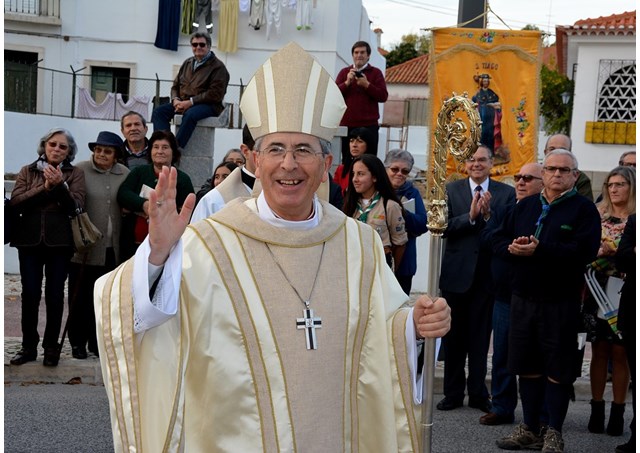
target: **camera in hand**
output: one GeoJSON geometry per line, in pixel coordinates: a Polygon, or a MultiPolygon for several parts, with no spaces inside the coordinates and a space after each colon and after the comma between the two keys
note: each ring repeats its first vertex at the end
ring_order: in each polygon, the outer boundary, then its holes
{"type": "Polygon", "coordinates": [[[363,72],[361,70],[357,70],[354,72],[355,76],[355,77],[360,78],[364,77],[363,72]]]}

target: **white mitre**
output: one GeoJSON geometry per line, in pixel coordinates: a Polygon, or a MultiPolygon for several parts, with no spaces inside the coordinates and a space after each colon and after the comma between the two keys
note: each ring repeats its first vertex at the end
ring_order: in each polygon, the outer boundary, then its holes
{"type": "Polygon", "coordinates": [[[332,141],[346,108],[341,92],[326,70],[308,53],[295,43],[291,42],[270,57],[256,72],[246,88],[240,103],[240,107],[253,138],[257,139],[268,134],[278,132],[301,132],[332,141]]]}

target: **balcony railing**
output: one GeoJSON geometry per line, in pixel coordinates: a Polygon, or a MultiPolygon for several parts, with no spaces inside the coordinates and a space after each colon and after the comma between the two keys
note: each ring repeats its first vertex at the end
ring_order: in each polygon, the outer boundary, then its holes
{"type": "MultiPolygon", "coordinates": [[[[122,109],[135,110],[142,114],[146,119],[150,120],[152,109],[161,103],[168,102],[173,81],[169,80],[141,78],[113,78],[112,89],[99,90],[92,85],[92,74],[73,73],[41,67],[35,64],[5,63],[4,74],[4,111],[89,119],[102,119],[119,120],[122,114],[122,109]]],[[[233,104],[233,112],[238,112],[239,101],[245,88],[242,84],[229,84],[225,98],[225,102],[233,104]]],[[[230,127],[242,128],[242,115],[235,114],[230,127]]]]}
{"type": "Polygon", "coordinates": [[[41,23],[46,23],[54,25],[60,25],[60,0],[4,0],[4,6],[5,20],[10,20],[41,23]]]}

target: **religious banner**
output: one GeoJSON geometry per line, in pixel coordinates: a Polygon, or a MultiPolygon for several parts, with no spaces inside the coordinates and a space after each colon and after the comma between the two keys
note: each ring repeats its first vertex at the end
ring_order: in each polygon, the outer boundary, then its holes
{"type": "MultiPolygon", "coordinates": [[[[444,100],[450,98],[454,92],[458,95],[467,92],[470,99],[476,103],[482,122],[481,142],[492,150],[494,157],[493,176],[503,177],[515,174],[523,164],[535,161],[537,153],[541,54],[541,32],[524,30],[520,31],[458,28],[433,29],[430,77],[431,98],[430,115],[431,131],[435,131],[437,116],[444,100]]],[[[462,172],[464,167],[449,156],[446,175],[462,172]]],[[[432,138],[430,145],[432,155],[435,142],[432,138]]]]}

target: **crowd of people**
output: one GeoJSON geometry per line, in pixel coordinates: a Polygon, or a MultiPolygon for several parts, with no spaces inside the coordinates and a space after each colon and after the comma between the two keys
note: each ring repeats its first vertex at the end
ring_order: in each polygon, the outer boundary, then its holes
{"type": "MultiPolygon", "coordinates": [[[[542,164],[526,163],[514,177],[515,189],[490,178],[494,154],[482,144],[464,165],[468,177],[447,183],[449,219],[439,287],[451,310],[451,330],[444,338],[444,398],[437,405],[438,410],[453,410],[463,405],[467,395],[469,406],[485,413],[478,420],[483,425],[512,424],[516,419],[516,407],[520,400],[523,417],[510,435],[497,440],[498,447],[505,450],[538,449],[550,453],[565,451],[562,431],[575,379],[581,375],[584,350],[581,338],[591,343],[590,381],[592,397],[590,418],[585,430],[619,437],[624,431],[624,415],[629,384],[635,377],[634,347],[626,347],[627,338],[635,338],[635,324],[629,321],[633,309],[628,306],[621,325],[614,322],[614,309],[615,295],[604,300],[597,288],[604,293],[611,280],[624,278],[626,282],[635,278],[635,269],[618,270],[618,250],[625,227],[635,214],[635,151],[624,152],[618,165],[608,173],[595,204],[590,180],[579,168],[569,135],[555,134],[547,140],[542,164]],[[491,393],[486,387],[487,357],[492,331],[493,338],[491,393]],[[607,421],[604,397],[606,381],[611,376],[613,395],[607,421]],[[592,289],[584,277],[592,271],[598,286],[592,289]]],[[[632,438],[615,451],[635,451],[635,425],[631,424],[632,438]]]]}
{"type": "MultiPolygon", "coordinates": [[[[207,445],[216,435],[237,442],[243,430],[224,423],[226,409],[210,415],[229,431],[202,433],[197,420],[212,403],[224,405],[223,394],[200,383],[196,368],[247,394],[247,404],[233,409],[247,421],[267,417],[242,444],[269,447],[278,442],[317,442],[336,452],[349,441],[361,445],[414,445],[416,434],[409,429],[391,435],[383,429],[351,434],[353,420],[343,420],[343,403],[355,415],[377,426],[395,421],[398,405],[413,404],[419,371],[415,362],[425,337],[443,337],[444,395],[436,409],[452,411],[465,403],[484,412],[478,421],[485,426],[515,422],[519,391],[523,417],[512,434],[496,441],[502,450],[539,449],[548,453],[564,452],[563,427],[581,355],[576,345],[581,331],[592,346],[590,432],[622,436],[628,383],[635,380],[635,152],[625,152],[607,176],[595,204],[589,178],[580,170],[567,135],[549,137],[542,163],[526,163],[514,177],[515,187],[490,178],[494,155],[490,146],[481,145],[465,163],[466,178],[447,183],[448,222],[439,286],[443,298],[421,296],[410,311],[396,310],[408,299],[417,267],[416,238],[427,232],[427,213],[421,194],[411,181],[415,158],[406,150],[393,149],[379,160],[377,115],[359,119],[352,109],[366,101],[369,110],[387,99],[383,77],[368,63],[369,45],[358,41],[352,49],[354,64],[341,71],[334,84],[330,77],[317,81],[327,111],[302,121],[309,107],[292,105],[293,80],[308,80],[309,54],[291,44],[269,58],[269,70],[288,76],[275,79],[273,98],[264,95],[263,73],[257,72],[240,104],[246,119],[239,148],[229,149],[197,194],[188,174],[178,169],[182,150],[199,119],[219,113],[229,75],[211,51],[209,34],[192,35],[193,58],[184,63],[173,86],[171,103],[153,112],[154,133],[148,138],[146,119],[132,111],[121,118],[121,135],[103,130],[89,146],[91,159],[72,165],[79,148],[69,130],[52,129],[39,140],[36,161],[21,168],[9,204],[19,214],[10,244],[18,249],[22,287],[22,349],[9,361],[14,366],[37,360],[40,339],[37,327],[43,277],[46,311],[43,366],[58,365],[65,284],[69,278],[69,338],[74,359],[85,359],[109,346],[114,353],[104,369],[126,363],[144,376],[162,375],[157,389],[143,389],[133,380],[117,384],[141,397],[141,413],[132,413],[109,393],[117,417],[153,417],[160,426],[180,412],[187,445],[207,445]],[[615,331],[583,279],[588,268],[604,288],[610,278],[625,278],[615,331]],[[89,251],[74,251],[70,217],[83,208],[103,235],[89,251]],[[350,126],[339,164],[332,176],[331,139],[338,124],[350,126]],[[376,376],[356,396],[344,396],[350,372],[376,376]],[[317,428],[305,404],[331,396],[323,413],[326,422],[317,428]],[[276,425],[284,410],[299,420],[285,436],[276,425]],[[182,407],[158,415],[155,399],[167,405],[178,390],[182,407]],[[94,286],[99,307],[108,300],[119,313],[106,323],[105,314],[94,309],[94,286]],[[390,378],[389,363],[403,364],[411,371],[398,382],[390,378]],[[606,425],[604,390],[610,368],[613,396],[606,425]],[[394,403],[396,384],[413,389],[414,398],[394,403]],[[211,91],[187,80],[207,69],[211,91]],[[492,388],[486,386],[487,360],[493,331],[492,388]],[[177,137],[169,129],[169,119],[177,113],[185,115],[177,137]],[[129,329],[132,335],[120,345],[108,329],[129,329]],[[307,350],[317,350],[324,369],[319,371],[307,350]],[[291,330],[289,311],[304,312],[291,330]],[[393,313],[393,336],[384,328],[388,314],[393,313]],[[188,369],[181,359],[188,348],[188,361],[199,364],[188,369]],[[277,303],[283,299],[297,302],[291,307],[277,303]],[[225,346],[212,352],[210,341],[225,346]],[[344,362],[344,353],[353,354],[352,363],[344,362]],[[282,400],[297,401],[283,410],[282,400]],[[298,68],[286,65],[295,56],[298,68]],[[162,357],[152,352],[163,347],[162,357]]],[[[151,433],[133,435],[114,421],[114,441],[154,447],[165,441],[151,433]]],[[[635,427],[630,440],[616,451],[634,451],[635,427]]]]}

